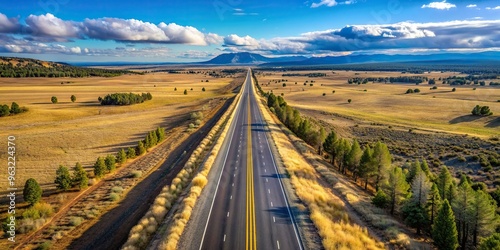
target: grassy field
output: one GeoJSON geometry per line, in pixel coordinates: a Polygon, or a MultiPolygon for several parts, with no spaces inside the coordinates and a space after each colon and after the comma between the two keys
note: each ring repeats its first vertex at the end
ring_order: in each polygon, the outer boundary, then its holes
{"type": "MultiPolygon", "coordinates": [[[[460,74],[451,72],[433,72],[416,75],[436,79],[438,89],[431,90],[432,85],[425,83],[419,85],[398,83],[389,84],[379,83],[356,84],[348,85],[347,79],[357,77],[386,77],[411,76],[415,74],[403,74],[399,72],[369,72],[337,71],[333,73],[329,71],[314,71],[317,72],[326,73],[326,77],[308,77],[304,76],[282,77],[283,72],[274,72],[259,76],[259,81],[262,85],[264,91],[271,91],[278,95],[283,93],[287,102],[295,107],[313,110],[320,110],[358,118],[368,122],[392,125],[402,125],[407,127],[420,129],[472,135],[487,138],[497,135],[500,124],[500,101],[500,88],[485,86],[455,86],[443,85],[437,79],[460,74]],[[471,111],[475,105],[489,106],[495,115],[487,117],[472,117],[471,111]],[[421,93],[405,94],[408,88],[414,89],[419,88],[421,93]],[[455,92],[451,92],[453,88],[457,88],[455,92]],[[276,82],[283,79],[288,81],[276,82]],[[311,87],[311,80],[315,81],[311,87]],[[282,87],[283,83],[286,83],[286,87],[282,87]],[[348,103],[349,98],[352,102],[348,103]]],[[[312,72],[299,72],[303,74],[312,72]]]]}
{"type": "MultiPolygon", "coordinates": [[[[27,178],[34,177],[46,188],[52,188],[56,169],[61,164],[71,167],[79,160],[88,170],[97,157],[116,152],[119,148],[133,146],[149,132],[159,126],[166,127],[168,134],[168,129],[176,125],[180,119],[188,119],[190,112],[207,108],[205,104],[213,98],[227,96],[219,90],[231,82],[233,78],[215,78],[202,74],[184,74],[151,73],[144,75],[126,75],[110,78],[0,78],[0,104],[10,105],[13,101],[30,109],[28,112],[12,116],[0,118],[0,138],[4,138],[2,145],[6,146],[7,136],[16,135],[16,156],[17,162],[16,185],[21,188],[27,178]],[[136,93],[151,92],[153,100],[130,106],[100,106],[97,97],[116,92],[131,92],[136,93]],[[51,103],[51,96],[57,96],[58,104],[51,103]],[[70,99],[70,95],[75,95],[77,99],[73,104],[70,99]],[[184,89],[189,93],[184,96],[184,89]]],[[[5,189],[7,185],[7,177],[5,171],[0,176],[0,189],[5,189]]],[[[6,151],[0,151],[0,157],[3,163],[7,158],[6,151]]]]}

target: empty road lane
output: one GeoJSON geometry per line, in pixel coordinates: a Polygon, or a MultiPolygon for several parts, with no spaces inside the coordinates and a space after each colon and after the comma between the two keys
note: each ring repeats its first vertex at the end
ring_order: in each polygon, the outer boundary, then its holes
{"type": "Polygon", "coordinates": [[[204,227],[203,236],[198,245],[200,249],[237,249],[302,249],[302,245],[295,222],[292,216],[269,143],[268,138],[268,132],[257,104],[257,98],[253,89],[253,80],[249,69],[242,91],[242,96],[225,142],[227,144],[217,155],[218,161],[223,165],[221,173],[217,178],[217,187],[214,194],[212,194],[208,217],[202,223],[204,227]]]}

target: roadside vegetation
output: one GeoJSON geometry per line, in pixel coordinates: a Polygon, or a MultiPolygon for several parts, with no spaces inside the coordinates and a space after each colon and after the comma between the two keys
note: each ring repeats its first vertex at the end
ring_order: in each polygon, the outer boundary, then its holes
{"type": "MultiPolygon", "coordinates": [[[[296,135],[316,149],[317,153],[328,160],[331,164],[329,168],[334,168],[345,176],[352,178],[353,182],[374,195],[372,203],[405,223],[408,227],[413,228],[416,235],[430,235],[435,241],[436,245],[441,249],[447,249],[456,242],[462,249],[479,247],[481,239],[489,237],[499,228],[499,217],[497,213],[497,203],[487,191],[486,186],[479,182],[473,182],[463,173],[458,184],[451,176],[447,167],[443,165],[438,176],[430,172],[428,163],[424,160],[418,160],[398,166],[392,163],[393,157],[390,153],[386,144],[380,141],[360,146],[356,139],[348,139],[339,137],[334,130],[325,136],[325,128],[317,122],[301,116],[299,111],[289,106],[282,96],[276,96],[272,93],[264,93],[258,84],[261,94],[267,97],[267,104],[271,112],[275,113],[278,119],[296,135]],[[456,230],[449,230],[445,236],[439,228],[448,223],[453,220],[456,230]],[[451,245],[443,245],[443,239],[450,239],[451,245]]],[[[390,225],[392,222],[379,228],[385,231],[386,237],[393,242],[403,242],[402,246],[411,248],[411,243],[406,236],[392,232],[398,228],[390,225]]],[[[356,208],[356,200],[352,206],[366,218],[374,214],[372,209],[362,209],[356,208]]],[[[377,218],[368,219],[372,225],[378,226],[377,218]]],[[[474,109],[481,110],[482,106],[474,109]]],[[[349,200],[347,194],[345,198],[349,200]]]]}

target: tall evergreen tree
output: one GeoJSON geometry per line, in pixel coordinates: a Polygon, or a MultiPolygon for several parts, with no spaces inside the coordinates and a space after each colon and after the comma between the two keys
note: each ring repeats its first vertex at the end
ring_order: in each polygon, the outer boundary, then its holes
{"type": "Polygon", "coordinates": [[[456,222],[458,234],[458,238],[461,249],[466,249],[470,235],[470,227],[471,229],[470,220],[471,215],[470,210],[474,197],[473,191],[469,184],[466,180],[461,182],[461,183],[458,187],[457,197],[453,200],[452,206],[454,213],[456,217],[456,222]]]}
{"type": "Polygon", "coordinates": [[[418,173],[422,172],[421,165],[419,161],[420,160],[416,160],[412,163],[411,163],[407,177],[407,182],[412,184],[413,180],[418,173]]]}
{"type": "Polygon", "coordinates": [[[424,159],[423,159],[421,164],[421,168],[422,170],[427,176],[430,180],[434,180],[433,174],[430,171],[429,166],[426,160],[424,159]]]}
{"type": "Polygon", "coordinates": [[[376,164],[372,157],[373,151],[368,145],[364,150],[360,161],[359,176],[365,180],[365,185],[364,189],[366,190],[368,185],[369,178],[376,172],[376,164]]]}
{"type": "Polygon", "coordinates": [[[325,152],[329,154],[331,158],[331,164],[334,164],[335,158],[335,142],[337,141],[337,137],[336,133],[332,130],[328,135],[325,140],[323,144],[323,148],[325,151],[325,152]]]}
{"type": "Polygon", "coordinates": [[[376,190],[378,190],[381,182],[385,180],[387,178],[387,174],[390,167],[392,163],[392,158],[386,144],[382,143],[383,142],[378,141],[375,145],[373,152],[373,156],[372,157],[376,163],[376,167],[377,169],[375,174],[376,176],[375,182],[375,186],[376,190]]]}
{"type": "Polygon", "coordinates": [[[428,211],[430,220],[430,224],[433,224],[436,216],[440,208],[442,202],[441,198],[439,194],[439,191],[436,184],[434,182],[429,193],[427,204],[428,211]]]}
{"type": "Polygon", "coordinates": [[[497,206],[495,201],[491,197],[489,194],[481,190],[476,190],[478,191],[474,191],[474,195],[470,210],[470,221],[472,234],[473,244],[476,247],[478,243],[478,237],[485,237],[493,233],[498,225],[498,217],[496,211],[497,206]]]}
{"type": "Polygon", "coordinates": [[[428,198],[428,194],[431,187],[431,185],[426,176],[421,170],[415,177],[411,185],[412,195],[411,197],[403,209],[403,215],[405,218],[405,223],[412,227],[417,228],[417,234],[420,234],[421,230],[427,226],[429,222],[428,215],[426,209],[425,209],[428,198]]]}
{"type": "Polygon", "coordinates": [[[116,161],[121,164],[125,163],[127,159],[127,155],[124,149],[122,148],[117,154],[116,161]]]}
{"type": "Polygon", "coordinates": [[[78,161],[73,169],[73,175],[72,182],[74,186],[78,186],[80,190],[81,189],[84,189],[88,187],[88,177],[87,173],[82,166],[78,161]]]}
{"type": "Polygon", "coordinates": [[[359,174],[359,167],[361,159],[363,152],[357,140],[355,138],[352,145],[347,158],[347,167],[352,173],[354,180],[356,181],[359,174]]]}
{"type": "Polygon", "coordinates": [[[137,153],[138,151],[139,155],[144,155],[142,154],[146,153],[146,147],[145,149],[144,144],[141,140],[140,142],[139,140],[137,148],[137,153]]]}
{"type": "Polygon", "coordinates": [[[406,181],[406,177],[401,168],[396,166],[391,169],[389,175],[387,183],[384,186],[385,193],[388,195],[390,212],[392,215],[397,210],[400,203],[406,196],[410,186],[406,181]]]}
{"type": "Polygon", "coordinates": [[[71,186],[71,177],[68,168],[64,166],[60,165],[58,169],[56,171],[56,178],[54,182],[55,182],[57,188],[65,191],[69,189],[71,186]]]}
{"type": "Polygon", "coordinates": [[[136,149],[132,147],[129,147],[127,151],[127,158],[130,159],[134,159],[136,156],[136,149]]]}
{"type": "Polygon", "coordinates": [[[94,175],[98,178],[99,178],[103,177],[106,171],[106,165],[105,161],[103,157],[99,157],[94,165],[94,175]]]}
{"type": "Polygon", "coordinates": [[[37,181],[33,178],[29,178],[25,183],[23,191],[23,195],[24,201],[28,203],[31,207],[35,204],[41,199],[42,195],[42,190],[40,186],[37,181]]]}
{"type": "Polygon", "coordinates": [[[336,162],[340,172],[345,174],[345,168],[347,160],[347,157],[350,151],[351,146],[349,141],[346,139],[342,138],[337,140],[334,147],[335,147],[336,158],[336,162]]]}
{"type": "Polygon", "coordinates": [[[447,167],[446,166],[442,166],[439,174],[437,180],[437,184],[436,182],[439,192],[439,193],[442,199],[448,199],[450,202],[449,198],[450,186],[451,186],[453,181],[450,173],[447,167]]]}
{"type": "Polygon", "coordinates": [[[116,168],[116,160],[115,156],[110,154],[111,155],[107,155],[105,159],[106,170],[109,172],[113,172],[116,168]]]}
{"type": "Polygon", "coordinates": [[[440,250],[455,250],[458,246],[458,240],[457,238],[458,234],[457,229],[455,223],[455,217],[451,208],[448,201],[445,199],[442,206],[437,215],[436,220],[433,226],[432,231],[432,236],[434,243],[438,248],[440,250]]]}

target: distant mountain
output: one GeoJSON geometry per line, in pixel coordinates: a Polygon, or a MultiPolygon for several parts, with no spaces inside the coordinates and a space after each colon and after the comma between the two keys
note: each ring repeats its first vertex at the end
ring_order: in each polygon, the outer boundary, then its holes
{"type": "Polygon", "coordinates": [[[284,62],[273,62],[261,64],[260,66],[293,66],[316,65],[341,64],[371,63],[380,62],[432,62],[434,61],[444,63],[444,62],[451,63],[456,62],[462,64],[468,61],[500,61],[500,52],[482,52],[480,53],[446,53],[423,55],[388,55],[384,54],[362,55],[333,56],[317,57],[312,57],[302,61],[284,62]]]}
{"type": "Polygon", "coordinates": [[[246,52],[241,52],[239,53],[228,53],[222,54],[208,61],[201,63],[204,64],[215,64],[219,65],[236,64],[255,64],[270,63],[293,62],[303,61],[307,59],[307,57],[300,56],[274,57],[276,58],[266,57],[259,54],[246,52]]]}

